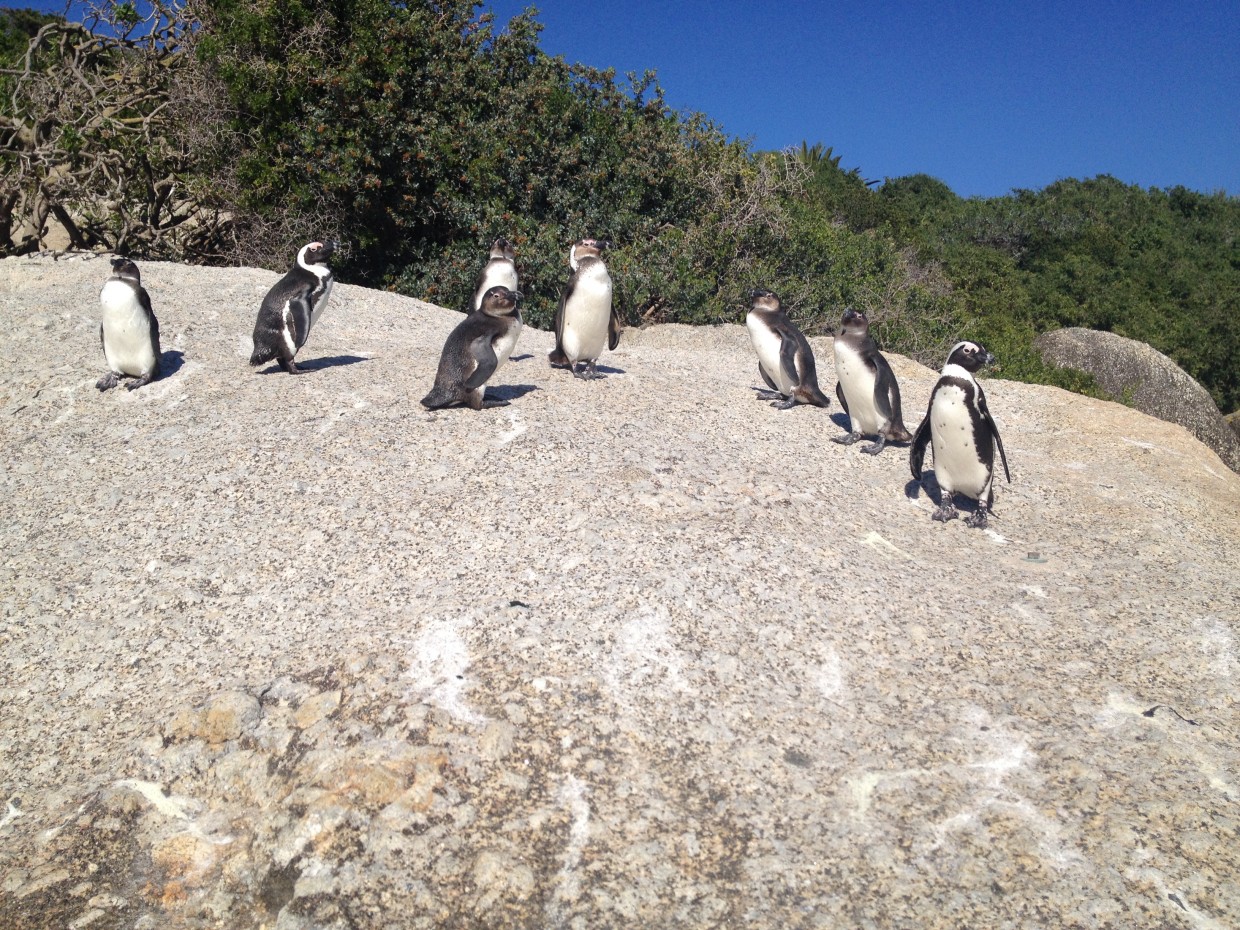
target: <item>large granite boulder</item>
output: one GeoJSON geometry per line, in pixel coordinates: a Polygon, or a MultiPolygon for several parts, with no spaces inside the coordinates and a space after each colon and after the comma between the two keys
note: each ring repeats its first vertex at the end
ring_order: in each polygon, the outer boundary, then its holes
{"type": "Polygon", "coordinates": [[[1166,356],[1144,343],[1108,332],[1079,328],[1066,328],[1043,334],[1035,339],[1034,346],[1048,363],[1085,372],[1093,376],[1101,387],[1114,398],[1126,400],[1138,410],[1184,427],[1214,451],[1234,471],[1240,472],[1240,441],[1224,419],[1209,393],[1193,378],[1166,356]]]}
{"type": "MultiPolygon", "coordinates": [[[[775,410],[757,398],[757,363],[743,326],[628,330],[594,383],[548,367],[554,335],[528,326],[493,389],[510,407],[424,411],[443,341],[461,314],[343,283],[298,359],[303,376],[247,365],[256,310],[277,272],[142,263],[162,329],[165,377],[139,390],[99,392],[98,296],[106,261],[0,260],[0,926],[4,930],[270,928],[274,930],[592,930],[596,928],[1057,928],[1193,930],[1240,926],[1240,742],[1235,554],[1240,544],[1240,479],[1184,429],[1111,402],[990,378],[985,387],[1012,465],[987,531],[937,524],[899,446],[872,457],[828,441],[845,432],[840,408],[775,410]]],[[[924,410],[938,373],[891,355],[912,425],[924,410]]],[[[830,339],[813,339],[823,389],[835,387],[830,339]]]]}

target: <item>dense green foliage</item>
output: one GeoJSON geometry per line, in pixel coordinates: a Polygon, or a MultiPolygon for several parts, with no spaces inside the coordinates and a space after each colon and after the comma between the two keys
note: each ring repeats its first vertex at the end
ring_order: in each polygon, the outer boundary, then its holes
{"type": "MultiPolygon", "coordinates": [[[[671,112],[652,73],[623,76],[542,54],[533,11],[499,25],[472,0],[288,0],[162,0],[155,12],[186,21],[174,34],[194,38],[160,67],[176,72],[179,112],[192,112],[174,141],[193,169],[171,160],[166,176],[195,203],[212,206],[210,236],[147,237],[160,256],[284,267],[296,243],[328,234],[347,244],[340,271],[345,279],[464,307],[491,239],[502,234],[516,244],[529,321],[546,327],[567,272],[567,247],[583,234],[608,238],[616,245],[608,259],[628,321],[739,322],[752,286],[779,292],[809,333],[830,332],[846,305],[867,311],[884,346],[938,367],[948,346],[964,336],[982,340],[1000,357],[1000,375],[1091,391],[1087,377],[1046,367],[1030,346],[1035,334],[1065,325],[1104,328],[1151,343],[1199,379],[1225,410],[1240,407],[1240,243],[1240,200],[1182,189],[1146,190],[1103,177],[985,199],[962,199],[937,180],[920,174],[875,184],[819,143],[785,153],[754,153],[701,115],[671,112]],[[228,250],[219,251],[221,222],[227,222],[228,250]]],[[[0,66],[16,62],[35,21],[9,13],[0,19],[0,66]]],[[[97,23],[144,15],[150,5],[96,1],[97,23]]],[[[162,222],[196,230],[202,217],[184,207],[162,222]]],[[[81,216],[84,207],[50,195],[56,215],[81,216]]],[[[30,182],[42,195],[54,189],[33,173],[30,182]]],[[[91,149],[73,157],[115,158],[91,149]]]]}

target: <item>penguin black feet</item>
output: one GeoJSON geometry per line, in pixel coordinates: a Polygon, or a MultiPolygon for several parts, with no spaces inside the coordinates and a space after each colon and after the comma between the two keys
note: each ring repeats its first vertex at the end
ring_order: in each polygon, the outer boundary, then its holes
{"type": "Polygon", "coordinates": [[[832,437],[831,441],[838,444],[845,445],[851,445],[859,441],[863,438],[862,434],[858,432],[852,432],[845,436],[841,437],[832,437]]]}
{"type": "Polygon", "coordinates": [[[756,389],[756,392],[759,399],[770,401],[782,401],[787,398],[780,392],[772,390],[756,389]]]}
{"type": "Polygon", "coordinates": [[[290,374],[300,374],[305,373],[303,369],[297,367],[292,358],[287,359],[281,358],[277,359],[279,365],[282,370],[290,374]]]}
{"type": "Polygon", "coordinates": [[[159,376],[159,371],[156,369],[143,376],[127,384],[126,387],[129,392],[148,384],[159,376]]]}
{"type": "Polygon", "coordinates": [[[119,381],[119,376],[114,372],[109,371],[95,383],[96,388],[100,391],[106,391],[116,386],[119,381]]]}
{"type": "Polygon", "coordinates": [[[977,509],[973,514],[966,518],[964,522],[967,527],[978,529],[985,529],[988,522],[988,510],[985,505],[979,502],[977,509]]]}
{"type": "Polygon", "coordinates": [[[605,376],[598,372],[596,368],[596,362],[592,361],[587,361],[582,369],[578,369],[576,366],[572,366],[572,370],[575,377],[585,380],[595,380],[604,378],[605,376]]]}
{"type": "Polygon", "coordinates": [[[862,447],[860,452],[871,455],[877,455],[885,448],[886,440],[882,435],[879,435],[874,443],[862,447]]]}
{"type": "Polygon", "coordinates": [[[798,401],[794,398],[788,398],[781,401],[771,403],[771,408],[782,410],[789,409],[797,405],[798,401]]]}
{"type": "Polygon", "coordinates": [[[958,518],[959,514],[954,504],[951,492],[942,491],[942,504],[932,515],[932,519],[936,521],[945,523],[958,518]]]}

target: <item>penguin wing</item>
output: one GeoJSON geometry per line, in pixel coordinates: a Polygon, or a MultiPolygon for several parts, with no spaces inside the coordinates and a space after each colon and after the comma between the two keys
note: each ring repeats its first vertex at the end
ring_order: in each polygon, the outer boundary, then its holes
{"type": "Polygon", "coordinates": [[[889,422],[899,418],[899,408],[898,389],[896,385],[894,374],[885,359],[875,348],[872,352],[866,352],[863,357],[868,367],[874,372],[876,380],[874,401],[876,409],[882,418],[889,422]],[[895,413],[894,418],[892,401],[893,395],[895,399],[895,413]]]}
{"type": "Polygon", "coordinates": [[[608,349],[614,351],[619,344],[622,326],[622,321],[616,304],[613,297],[608,329],[608,349]]]}
{"type": "Polygon", "coordinates": [[[469,353],[476,363],[476,368],[464,383],[464,387],[469,390],[473,390],[482,386],[494,373],[497,367],[497,357],[494,351],[492,343],[493,335],[488,333],[479,336],[472,340],[467,348],[469,353]]]}
{"type": "Polygon", "coordinates": [[[910,448],[910,468],[913,478],[920,480],[922,476],[924,458],[926,447],[931,437],[931,410],[933,406],[934,394],[937,390],[937,383],[935,388],[932,392],[926,414],[917,429],[910,448]]]}
{"type": "MultiPolygon", "coordinates": [[[[793,386],[802,384],[803,380],[798,370],[797,362],[801,347],[794,332],[784,331],[780,333],[781,337],[780,363],[786,377],[793,386]]],[[[812,354],[808,352],[808,347],[806,343],[805,349],[809,359],[810,375],[814,374],[812,354]]]]}
{"type": "Polygon", "coordinates": [[[138,287],[137,296],[147,318],[149,325],[151,340],[157,368],[161,354],[159,326],[154,313],[149,295],[145,288],[138,287]]]}
{"type": "Polygon", "coordinates": [[[983,420],[987,426],[998,448],[1007,481],[1011,484],[1011,479],[1005,452],[997,426],[990,413],[984,395],[979,386],[977,401],[978,410],[983,420]]]}

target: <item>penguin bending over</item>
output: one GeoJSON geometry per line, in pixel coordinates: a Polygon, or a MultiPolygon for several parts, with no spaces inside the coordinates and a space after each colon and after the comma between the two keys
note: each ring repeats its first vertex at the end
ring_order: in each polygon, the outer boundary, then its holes
{"type": "Polygon", "coordinates": [[[875,443],[862,447],[861,452],[877,456],[887,441],[908,442],[912,437],[903,424],[900,391],[894,374],[869,331],[868,318],[862,313],[848,308],[842,316],[842,333],[834,339],[834,354],[837,377],[836,396],[850,420],[850,433],[844,437],[834,437],[831,441],[849,446],[868,435],[876,436],[875,443]]]}
{"type": "Polygon", "coordinates": [[[294,357],[307,340],[311,329],[326,307],[334,282],[333,273],[326,263],[339,244],[334,241],[308,243],[299,250],[293,268],[266,294],[259,311],[253,335],[254,348],[249,365],[257,366],[275,358],[283,370],[293,375],[303,372],[295,364],[294,357]]]}
{"type": "Polygon", "coordinates": [[[817,381],[816,366],[812,350],[805,336],[791,321],[778,296],[763,287],[750,292],[751,306],[746,317],[746,325],[759,361],[759,374],[770,390],[760,392],[760,396],[774,401],[771,406],[786,410],[800,403],[826,408],[830,401],[821,391],[817,381]]]}
{"type": "Polygon", "coordinates": [[[114,388],[122,376],[137,379],[126,385],[131,391],[147,384],[160,376],[160,351],[159,328],[147,291],[142,287],[138,267],[128,258],[115,258],[111,263],[113,274],[105,283],[100,293],[102,316],[100,327],[100,339],[109,370],[95,385],[101,392],[114,388]]]}
{"type": "Polygon", "coordinates": [[[523,326],[517,303],[523,295],[501,285],[497,285],[488,289],[482,300],[480,310],[469,314],[450,333],[443,348],[433,388],[420,402],[427,408],[434,409],[462,403],[475,410],[508,405],[506,400],[484,401],[484,385],[509,357],[515,346],[523,326]]]}
{"type": "Polygon", "coordinates": [[[594,379],[603,377],[595,368],[605,343],[609,350],[615,350],[620,341],[621,323],[617,309],[614,305],[612,280],[601,257],[601,251],[612,246],[608,241],[587,238],[580,240],[570,248],[569,264],[574,271],[561,295],[555,318],[556,345],[548,357],[552,367],[568,367],[577,378],[594,379]],[[584,370],[578,371],[577,363],[586,362],[584,370]]]}
{"type": "Polygon", "coordinates": [[[479,276],[472,301],[471,310],[476,311],[480,309],[483,297],[491,287],[501,285],[514,292],[518,291],[518,276],[515,264],[515,252],[511,243],[503,237],[494,240],[489,254],[489,258],[479,276]]]}
{"type": "Polygon", "coordinates": [[[965,521],[969,527],[982,528],[986,526],[988,512],[993,504],[994,451],[997,446],[1007,480],[1011,481],[1005,453],[997,427],[988,409],[983,390],[973,375],[984,365],[994,361],[994,356],[974,341],[962,341],[953,348],[932,393],[926,415],[917,429],[910,451],[910,466],[913,477],[920,481],[926,444],[932,442],[935,474],[942,491],[941,505],[933,514],[933,520],[944,522],[957,518],[953,495],[958,492],[977,501],[977,511],[965,521]]]}

